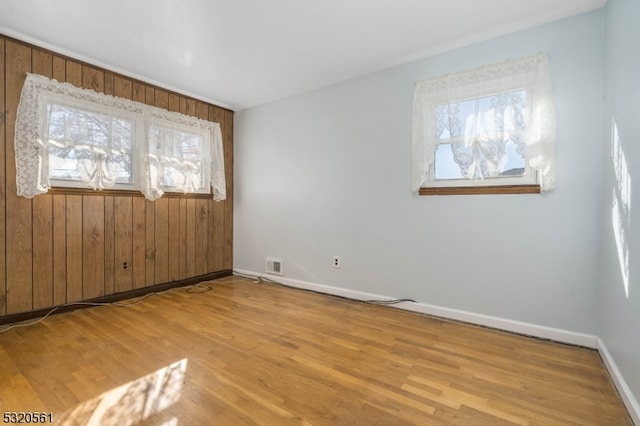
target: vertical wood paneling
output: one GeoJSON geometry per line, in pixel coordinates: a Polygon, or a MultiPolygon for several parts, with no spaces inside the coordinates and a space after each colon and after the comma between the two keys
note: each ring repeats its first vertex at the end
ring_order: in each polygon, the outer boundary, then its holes
{"type": "Polygon", "coordinates": [[[233,112],[225,110],[224,115],[223,139],[224,143],[225,167],[226,192],[227,198],[224,204],[224,216],[225,214],[224,225],[225,229],[224,234],[224,256],[223,269],[233,269],[233,131],[233,112]]]}
{"type": "Polygon", "coordinates": [[[70,60],[66,60],[66,81],[69,83],[74,85],[78,87],[82,87],[82,67],[80,63],[74,62],[70,60]]]}
{"type": "MultiPolygon", "coordinates": [[[[106,264],[110,263],[106,256],[105,219],[105,198],[97,195],[83,196],[83,299],[89,299],[105,295],[106,264]]],[[[104,72],[83,64],[82,69],[82,87],[100,92],[104,92],[104,72]]]]}
{"type": "Polygon", "coordinates": [[[185,112],[187,115],[194,116],[196,115],[196,101],[193,99],[188,98],[186,101],[186,112],[185,112]]]}
{"type": "MultiPolygon", "coordinates": [[[[231,238],[232,202],[216,203],[208,199],[166,198],[153,202],[126,193],[104,196],[99,192],[83,195],[64,194],[40,195],[30,200],[17,196],[15,181],[15,156],[13,145],[16,109],[26,73],[30,71],[75,85],[221,123],[225,141],[227,176],[231,176],[232,158],[232,113],[211,105],[146,84],[19,42],[0,37],[0,148],[0,191],[0,316],[60,305],[222,270],[232,264],[230,245],[231,238]]],[[[233,185],[228,181],[228,198],[233,185]]]]}
{"type": "Polygon", "coordinates": [[[199,118],[204,120],[208,120],[209,111],[208,104],[204,103],[205,102],[196,101],[195,112],[195,116],[199,118]]]}
{"type": "Polygon", "coordinates": [[[105,229],[105,220],[104,215],[105,211],[104,202],[104,196],[83,196],[82,221],[83,243],[82,257],[83,273],[83,280],[82,284],[83,290],[83,299],[91,299],[104,295],[105,245],[104,231],[105,229]]]}
{"type": "Polygon", "coordinates": [[[132,98],[132,80],[117,76],[114,79],[114,95],[121,98],[130,99],[132,98]]]}
{"type": "Polygon", "coordinates": [[[187,227],[186,228],[187,234],[186,238],[187,244],[186,256],[187,268],[187,276],[196,276],[196,243],[195,245],[196,237],[196,211],[195,206],[196,204],[194,199],[187,199],[186,222],[187,227]]]}
{"type": "Polygon", "coordinates": [[[42,75],[47,77],[52,78],[53,70],[53,58],[51,54],[43,51],[31,49],[32,59],[32,67],[31,72],[42,75]]]}
{"type": "Polygon", "coordinates": [[[145,85],[145,103],[148,105],[155,105],[155,90],[153,86],[151,86],[147,85],[146,87],[145,85]]]}
{"type": "Polygon", "coordinates": [[[105,281],[104,286],[105,290],[105,294],[113,294],[115,291],[115,204],[114,197],[110,196],[106,196],[104,199],[104,206],[105,246],[105,262],[104,277],[105,281]]]}
{"type": "Polygon", "coordinates": [[[133,264],[132,260],[133,248],[132,242],[133,230],[132,198],[123,196],[115,198],[115,291],[118,292],[128,291],[133,289],[133,277],[132,272],[133,264]]]}
{"type": "Polygon", "coordinates": [[[83,257],[82,218],[82,196],[76,195],[66,195],[66,255],[67,269],[66,273],[67,279],[66,297],[68,303],[82,300],[82,293],[83,267],[82,263],[83,257]]]}
{"type": "Polygon", "coordinates": [[[105,72],[104,79],[104,92],[105,94],[113,96],[114,94],[115,77],[113,73],[109,72],[105,72]]]}
{"type": "Polygon", "coordinates": [[[224,264],[224,235],[225,231],[224,224],[224,202],[216,202],[213,204],[214,218],[214,232],[215,238],[213,244],[213,252],[214,270],[223,270],[224,264]]]}
{"type": "Polygon", "coordinates": [[[155,246],[156,250],[155,275],[155,283],[157,284],[164,283],[169,281],[168,266],[169,261],[168,258],[169,252],[168,248],[169,244],[168,231],[168,198],[161,198],[153,202],[155,203],[155,246]]]}
{"type": "Polygon", "coordinates": [[[155,202],[145,200],[145,246],[146,244],[145,253],[145,282],[146,286],[154,285],[156,283],[155,276],[155,261],[156,257],[155,240],[155,202]]]}
{"type": "Polygon", "coordinates": [[[33,198],[33,222],[32,226],[33,232],[33,309],[42,309],[53,305],[53,212],[53,196],[44,194],[33,198]]]}
{"type": "Polygon", "coordinates": [[[66,81],[66,60],[63,58],[57,56],[53,56],[52,77],[58,81],[62,82],[66,81]]]}
{"type": "Polygon", "coordinates": [[[145,214],[145,199],[138,197],[134,197],[132,200],[133,230],[132,238],[133,238],[132,270],[133,288],[141,288],[145,286],[146,282],[145,278],[146,272],[146,262],[145,255],[146,237],[145,214]]]}
{"type": "Polygon", "coordinates": [[[180,280],[180,229],[180,200],[177,198],[168,199],[168,235],[169,241],[168,250],[169,266],[168,264],[169,281],[175,281],[180,280]]]}
{"type": "Polygon", "coordinates": [[[6,253],[5,244],[6,236],[5,217],[6,207],[5,203],[6,197],[5,164],[5,122],[6,118],[5,99],[5,40],[0,38],[0,316],[6,315],[6,253]]]}
{"type": "Polygon", "coordinates": [[[14,137],[16,114],[21,92],[27,72],[31,71],[31,53],[30,48],[7,40],[6,47],[6,58],[5,71],[6,87],[5,91],[6,101],[5,145],[6,209],[12,213],[6,216],[6,245],[10,248],[6,252],[6,264],[7,310],[8,314],[31,310],[33,306],[32,265],[33,254],[32,247],[32,200],[17,196],[17,192],[15,179],[16,173],[15,164],[14,137]]]}
{"type": "Polygon", "coordinates": [[[116,273],[115,269],[116,255],[116,237],[114,231],[116,218],[114,197],[108,196],[110,197],[104,197],[104,250],[104,290],[105,294],[113,294],[116,290],[116,273]]]}
{"type": "Polygon", "coordinates": [[[95,90],[97,92],[104,92],[104,72],[92,67],[83,64],[82,77],[83,81],[82,88],[95,90]]]}
{"type": "Polygon", "coordinates": [[[208,208],[209,200],[203,199],[195,199],[196,221],[195,250],[195,275],[202,275],[208,272],[208,264],[207,260],[208,254],[207,249],[208,245],[207,241],[208,237],[208,208]]]}
{"type": "MultiPolygon", "coordinates": [[[[51,195],[42,195],[33,198],[32,204],[33,218],[33,309],[39,309],[53,306],[53,219],[53,199],[51,195]]],[[[51,54],[38,50],[32,49],[32,72],[51,78],[53,73],[53,59],[51,54]]]]}
{"type": "Polygon", "coordinates": [[[208,216],[208,228],[207,251],[207,263],[209,271],[215,271],[215,240],[216,236],[215,231],[215,211],[217,202],[210,201],[207,206],[209,211],[208,216]]]}
{"type": "Polygon", "coordinates": [[[143,103],[145,102],[145,86],[142,84],[138,82],[133,82],[132,89],[132,100],[143,103]]]}
{"type": "Polygon", "coordinates": [[[66,195],[54,195],[53,198],[53,304],[56,306],[66,303],[67,267],[67,263],[66,252],[67,248],[66,231],[66,195]]]}
{"type": "Polygon", "coordinates": [[[169,99],[168,92],[159,89],[155,89],[155,106],[159,108],[168,109],[169,102],[168,99],[169,99]]]}
{"type": "Polygon", "coordinates": [[[180,198],[179,203],[180,208],[179,229],[179,264],[180,278],[184,279],[189,277],[187,267],[187,243],[188,239],[187,230],[187,199],[180,198]]]}
{"type": "Polygon", "coordinates": [[[168,110],[174,112],[180,112],[180,98],[177,94],[170,93],[168,97],[168,110]]]}

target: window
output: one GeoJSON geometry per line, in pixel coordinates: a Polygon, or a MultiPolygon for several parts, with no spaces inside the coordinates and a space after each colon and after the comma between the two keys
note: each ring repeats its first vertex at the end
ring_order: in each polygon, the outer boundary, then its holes
{"type": "Polygon", "coordinates": [[[187,129],[180,130],[163,127],[150,126],[150,143],[157,155],[152,155],[153,167],[158,169],[159,182],[167,190],[177,190],[183,188],[190,192],[201,192],[205,187],[205,170],[203,163],[206,135],[191,132],[187,129]],[[164,153],[167,161],[163,162],[159,161],[164,153]]]}
{"type": "Polygon", "coordinates": [[[125,118],[81,109],[56,102],[47,102],[43,106],[46,110],[42,129],[43,139],[47,141],[49,170],[49,178],[55,186],[104,188],[109,187],[132,189],[134,183],[132,170],[133,146],[135,122],[125,118]]]}
{"type": "Polygon", "coordinates": [[[422,194],[455,193],[479,193],[478,188],[488,188],[485,192],[547,192],[555,187],[554,166],[554,136],[555,130],[546,56],[540,55],[512,60],[467,71],[432,78],[417,83],[414,98],[413,161],[413,190],[422,194]],[[429,189],[425,188],[456,188],[456,191],[429,189]]]}
{"type": "Polygon", "coordinates": [[[102,189],[106,188],[140,190],[148,200],[155,200],[167,192],[198,193],[213,193],[214,200],[222,200],[226,198],[221,131],[219,124],[79,88],[34,74],[28,74],[22,93],[16,121],[16,174],[18,194],[30,198],[46,191],[52,186],[102,189]]]}

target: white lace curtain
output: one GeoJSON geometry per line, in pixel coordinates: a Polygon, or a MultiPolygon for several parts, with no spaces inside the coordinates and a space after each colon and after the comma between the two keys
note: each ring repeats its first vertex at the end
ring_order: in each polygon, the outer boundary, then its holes
{"type": "Polygon", "coordinates": [[[454,160],[460,168],[462,176],[473,179],[497,176],[506,160],[506,144],[510,142],[517,146],[517,151],[540,176],[541,192],[551,191],[555,186],[555,166],[554,155],[555,123],[547,56],[543,54],[531,56],[480,67],[467,71],[430,78],[416,83],[414,95],[413,136],[412,145],[412,189],[417,192],[430,178],[430,170],[433,166],[436,147],[445,139],[450,143],[454,160]]]}
{"type": "Polygon", "coordinates": [[[131,184],[151,201],[161,197],[167,189],[184,192],[195,192],[202,186],[211,186],[215,201],[226,200],[226,192],[222,138],[219,124],[127,100],[80,88],[35,74],[27,74],[17,112],[15,136],[17,194],[29,198],[47,192],[51,185],[51,174],[72,150],[75,168],[69,172],[90,187],[96,189],[111,188],[117,183],[131,184]]]}

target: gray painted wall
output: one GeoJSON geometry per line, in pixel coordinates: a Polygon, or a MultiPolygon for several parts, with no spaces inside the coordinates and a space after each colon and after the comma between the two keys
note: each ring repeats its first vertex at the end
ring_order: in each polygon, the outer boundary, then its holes
{"type": "Polygon", "coordinates": [[[640,39],[640,3],[636,0],[610,0],[606,6],[605,85],[606,92],[604,172],[601,276],[601,287],[598,300],[600,307],[600,335],[636,398],[640,395],[640,276],[640,223],[638,219],[640,194],[640,111],[640,51],[637,44],[640,39]],[[615,167],[612,151],[617,151],[618,158],[625,158],[629,173],[625,174],[622,167],[615,167]],[[624,207],[625,180],[630,183],[630,202],[624,207]],[[614,226],[614,199],[618,206],[619,226],[614,226]],[[618,149],[614,149],[613,122],[617,128],[618,149]],[[628,257],[628,267],[623,263],[621,268],[620,257],[628,257]]]}
{"type": "Polygon", "coordinates": [[[235,192],[234,268],[262,273],[267,255],[284,259],[285,277],[398,298],[407,296],[419,302],[579,332],[597,333],[596,309],[602,181],[604,14],[601,10],[424,59],[322,89],[237,113],[235,124],[235,192]],[[414,82],[425,77],[546,51],[550,60],[557,113],[557,190],[547,195],[507,195],[420,197],[410,192],[410,136],[414,82]],[[342,269],[331,267],[332,255],[342,256],[342,269]]]}

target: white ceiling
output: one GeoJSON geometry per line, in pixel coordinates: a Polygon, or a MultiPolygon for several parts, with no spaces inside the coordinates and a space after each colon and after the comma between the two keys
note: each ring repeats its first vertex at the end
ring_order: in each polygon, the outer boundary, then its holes
{"type": "Polygon", "coordinates": [[[489,38],[603,7],[606,0],[108,0],[1,0],[0,5],[0,32],[129,76],[141,79],[175,91],[237,110],[257,105],[489,38]]]}

